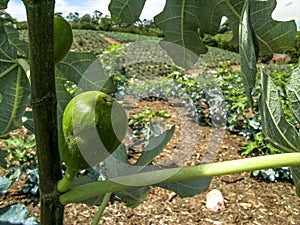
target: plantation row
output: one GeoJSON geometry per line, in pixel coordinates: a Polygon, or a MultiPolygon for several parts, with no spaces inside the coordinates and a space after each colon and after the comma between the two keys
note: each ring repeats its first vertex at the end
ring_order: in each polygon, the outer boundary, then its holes
{"type": "MultiPolygon", "coordinates": [[[[257,102],[254,103],[254,108],[250,111],[250,106],[246,96],[240,71],[231,69],[229,65],[239,65],[239,59],[238,54],[216,48],[211,47],[206,55],[202,56],[196,64],[202,70],[197,72],[200,76],[196,76],[176,66],[172,62],[166,63],[158,61],[165,57],[164,53],[154,48],[141,45],[143,49],[137,49],[133,48],[129,50],[127,43],[144,40],[143,36],[125,33],[105,32],[105,35],[125,44],[112,46],[96,31],[75,30],[72,50],[84,52],[87,51],[96,54],[101,61],[105,68],[111,68],[111,64],[115,62],[123,57],[124,51],[137,58],[142,59],[151,56],[152,62],[139,62],[128,65],[124,64],[119,68],[107,71],[112,75],[115,83],[118,87],[118,93],[115,95],[121,95],[124,90],[135,95],[140,99],[150,96],[159,99],[163,96],[178,95],[178,91],[182,91],[190,96],[191,102],[191,107],[195,107],[194,113],[198,118],[198,122],[203,125],[207,125],[211,126],[212,120],[220,126],[226,126],[229,131],[241,135],[248,137],[249,140],[247,145],[243,147],[241,155],[257,155],[272,154],[279,153],[264,138],[262,134],[257,102]],[[214,96],[212,91],[214,87],[220,87],[222,91],[223,95],[218,97],[214,96]],[[141,77],[155,78],[145,82],[142,85],[138,82],[131,82],[143,78],[141,77]],[[223,99],[227,103],[222,105],[212,106],[212,102],[217,102],[223,99]],[[133,55],[136,53],[140,55],[133,55]],[[217,69],[210,69],[217,67],[217,69]]],[[[294,67],[290,65],[265,65],[264,69],[266,73],[271,75],[279,91],[283,104],[287,104],[287,99],[284,89],[286,83],[294,67]]],[[[27,145],[27,139],[25,139],[21,153],[16,153],[12,150],[15,146],[13,140],[8,139],[7,146],[12,146],[12,148],[7,148],[7,153],[11,161],[12,165],[19,161],[30,162],[31,166],[35,162],[36,158],[27,153],[33,148],[31,140],[27,145]]],[[[294,124],[296,122],[291,112],[287,110],[285,112],[290,121],[294,124]]],[[[257,95],[261,92],[259,84],[260,80],[258,76],[257,85],[255,89],[257,95]]],[[[21,37],[26,40],[27,36],[22,30],[21,37]]],[[[150,39],[156,45],[157,38],[150,39]]],[[[73,86],[67,91],[74,93],[73,86]]],[[[32,185],[35,193],[37,186],[32,185]]],[[[143,118],[139,122],[143,124],[143,118]]],[[[140,129],[145,130],[144,125],[140,129]]],[[[272,176],[271,180],[275,180],[272,176]]]]}

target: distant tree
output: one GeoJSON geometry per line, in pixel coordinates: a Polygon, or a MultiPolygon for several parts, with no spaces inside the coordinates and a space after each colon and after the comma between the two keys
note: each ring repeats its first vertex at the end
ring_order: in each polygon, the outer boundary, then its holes
{"type": "Polygon", "coordinates": [[[79,28],[79,24],[80,20],[79,13],[77,12],[74,13],[70,12],[66,17],[66,18],[69,22],[71,25],[73,29],[77,29],[79,28]]]}
{"type": "Polygon", "coordinates": [[[90,14],[86,14],[84,15],[80,18],[80,22],[92,23],[90,22],[92,22],[92,18],[90,14]]]}
{"type": "Polygon", "coordinates": [[[70,12],[66,18],[69,22],[79,22],[79,13],[77,12],[74,13],[70,12]]]}
{"type": "Polygon", "coordinates": [[[28,29],[28,25],[27,21],[19,21],[21,22],[17,22],[17,29],[20,30],[24,30],[28,29]]]}
{"type": "Polygon", "coordinates": [[[97,29],[97,27],[94,23],[93,25],[93,20],[91,15],[90,14],[87,14],[83,15],[80,19],[80,23],[79,28],[82,29],[97,29]]]}
{"type": "Polygon", "coordinates": [[[112,31],[113,23],[112,19],[108,16],[106,14],[106,16],[101,18],[100,22],[100,26],[99,26],[101,30],[106,31],[112,31]]]}
{"type": "Polygon", "coordinates": [[[98,26],[100,23],[101,18],[103,14],[103,13],[97,10],[96,9],[93,13],[92,18],[92,22],[93,24],[98,26]]]}
{"type": "Polygon", "coordinates": [[[63,17],[63,13],[61,12],[56,12],[55,14],[54,12],[54,16],[59,17],[63,17]]]}
{"type": "Polygon", "coordinates": [[[0,10],[0,19],[5,22],[3,23],[6,25],[13,26],[17,24],[17,20],[14,18],[7,12],[3,10],[0,10]]]}

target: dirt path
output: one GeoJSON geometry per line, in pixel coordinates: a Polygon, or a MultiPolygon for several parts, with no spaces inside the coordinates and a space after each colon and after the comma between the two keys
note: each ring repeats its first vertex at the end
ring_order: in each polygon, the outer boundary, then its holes
{"type": "Polygon", "coordinates": [[[103,38],[104,40],[105,38],[105,41],[109,42],[108,43],[113,45],[114,44],[121,44],[121,43],[103,34],[99,34],[99,36],[103,38]]]}

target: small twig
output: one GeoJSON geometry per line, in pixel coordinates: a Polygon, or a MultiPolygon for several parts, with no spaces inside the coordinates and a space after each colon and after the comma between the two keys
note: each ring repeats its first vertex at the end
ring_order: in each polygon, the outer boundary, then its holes
{"type": "Polygon", "coordinates": [[[93,220],[92,225],[98,225],[99,222],[107,205],[109,201],[112,194],[111,191],[110,193],[106,193],[98,210],[93,220]]]}

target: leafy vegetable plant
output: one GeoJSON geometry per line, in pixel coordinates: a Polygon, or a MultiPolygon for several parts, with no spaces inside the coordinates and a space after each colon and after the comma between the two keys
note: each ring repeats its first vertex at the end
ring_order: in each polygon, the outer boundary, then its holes
{"type": "MultiPolygon", "coordinates": [[[[110,144],[114,146],[112,156],[107,158],[102,156],[104,168],[98,171],[105,179],[95,181],[84,177],[76,179],[70,189],[63,189],[64,193],[57,191],[58,181],[66,179],[67,174],[62,178],[59,150],[65,145],[58,145],[58,139],[63,140],[68,138],[64,132],[64,112],[68,113],[68,103],[91,90],[112,95],[116,90],[109,75],[98,71],[103,71],[101,64],[93,54],[68,52],[62,60],[56,64],[55,47],[56,42],[55,37],[54,0],[23,0],[27,12],[29,43],[29,48],[26,42],[19,40],[17,31],[8,30],[0,22],[0,109],[2,113],[0,121],[0,135],[20,127],[23,123],[35,133],[40,178],[39,183],[41,207],[41,224],[62,224],[64,205],[73,202],[83,202],[88,201],[101,206],[93,223],[97,224],[112,193],[116,194],[132,208],[143,201],[151,188],[157,186],[171,190],[184,197],[191,196],[203,192],[209,185],[211,177],[220,175],[285,166],[291,167],[297,195],[300,196],[300,150],[299,132],[284,116],[277,89],[270,77],[261,71],[261,84],[260,109],[263,133],[270,143],[285,154],[270,155],[224,162],[203,164],[187,167],[162,168],[152,163],[156,155],[160,153],[170,140],[174,131],[174,127],[150,141],[135,164],[129,164],[125,148],[122,144],[115,148],[115,137],[110,144]],[[66,88],[67,81],[77,85],[75,98],[66,88]],[[27,111],[27,107],[32,107],[32,113],[27,111]]],[[[188,68],[198,60],[198,55],[206,53],[207,49],[200,37],[204,34],[214,34],[218,31],[222,16],[226,16],[233,31],[232,41],[239,44],[241,69],[245,91],[250,106],[253,105],[252,94],[256,82],[257,72],[256,64],[259,53],[268,54],[283,50],[294,43],[296,31],[295,21],[280,22],[272,20],[271,15],[277,1],[234,0],[228,1],[213,0],[205,3],[194,1],[167,0],[163,11],[154,18],[156,24],[164,33],[164,42],[159,42],[161,46],[177,65],[183,68],[188,68]],[[172,43],[183,46],[175,52],[172,43]]],[[[133,23],[139,18],[146,0],[111,0],[109,7],[111,14],[126,23],[133,23]]],[[[299,123],[299,66],[291,74],[285,89],[290,103],[290,110],[299,123]]],[[[106,110],[102,111],[103,104],[100,105],[101,118],[110,118],[106,110]]],[[[5,10],[8,0],[0,1],[0,8],[5,10]]],[[[77,145],[66,144],[74,150],[77,145]]],[[[79,116],[85,117],[82,111],[79,116]]],[[[109,137],[114,133],[106,133],[109,137]]],[[[67,158],[63,157],[67,163],[67,158]]]]}
{"type": "Polygon", "coordinates": [[[25,164],[29,164],[36,163],[37,158],[34,150],[32,149],[36,146],[35,139],[34,135],[27,135],[26,137],[22,138],[17,136],[4,140],[4,143],[8,146],[4,148],[3,149],[6,154],[6,156],[9,160],[9,164],[13,165],[14,164],[19,162],[21,165],[25,164]]]}

